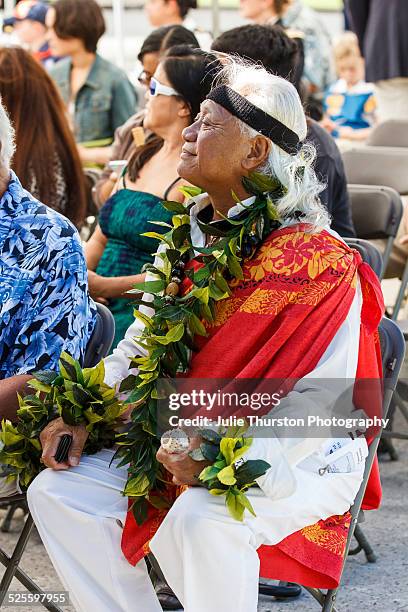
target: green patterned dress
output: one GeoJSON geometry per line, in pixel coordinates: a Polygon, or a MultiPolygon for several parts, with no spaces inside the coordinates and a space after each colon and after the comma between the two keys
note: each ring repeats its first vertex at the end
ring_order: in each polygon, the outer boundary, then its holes
{"type": "MultiPolygon", "coordinates": [[[[100,210],[99,221],[101,230],[108,240],[103,254],[96,269],[96,273],[102,276],[109,277],[134,275],[140,273],[142,266],[147,262],[152,262],[152,254],[156,251],[157,243],[149,238],[140,235],[145,232],[158,230],[150,221],[161,221],[170,222],[172,215],[160,205],[179,178],[171,184],[162,198],[152,194],[128,189],[121,189],[111,196],[100,210]]],[[[109,308],[114,316],[116,326],[114,342],[112,348],[123,338],[127,329],[133,321],[133,304],[128,298],[117,298],[109,300],[109,308]]]]}

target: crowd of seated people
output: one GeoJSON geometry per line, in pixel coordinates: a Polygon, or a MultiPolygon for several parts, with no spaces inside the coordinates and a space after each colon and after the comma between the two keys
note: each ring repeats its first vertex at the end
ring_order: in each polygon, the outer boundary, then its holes
{"type": "Polygon", "coordinates": [[[353,34],[347,33],[334,44],[332,56],[326,28],[312,11],[299,0],[242,0],[240,14],[255,23],[225,31],[210,46],[217,57],[204,55],[199,49],[199,43],[186,18],[194,3],[177,0],[148,0],[145,9],[152,24],[160,26],[146,37],[137,57],[143,68],[138,81],[146,90],[145,100],[138,100],[134,89],[124,72],[98,55],[96,45],[105,31],[103,12],[95,0],[58,0],[45,12],[35,4],[34,14],[25,7],[16,12],[9,25],[34,18],[39,10],[48,29],[47,43],[57,62],[48,75],[40,65],[36,55],[17,47],[0,48],[0,94],[15,130],[16,150],[11,163],[24,187],[43,203],[64,215],[80,229],[87,213],[87,194],[81,165],[93,162],[105,165],[93,190],[93,200],[99,212],[98,225],[85,247],[90,291],[93,298],[108,305],[116,318],[115,346],[131,323],[133,306],[128,292],[143,276],[142,268],[154,249],[148,238],[140,235],[153,228],[149,221],[166,221],[170,215],[159,205],[162,198],[184,201],[180,188],[183,183],[177,175],[177,162],[181,148],[181,132],[193,119],[211,84],[207,79],[198,86],[207,62],[224,62],[224,54],[231,54],[262,64],[268,71],[293,81],[305,103],[314,94],[325,95],[325,115],[320,124],[308,116],[308,139],[316,150],[315,168],[322,185],[320,199],[331,215],[333,229],[344,238],[354,236],[344,168],[334,136],[339,141],[352,130],[362,139],[371,125],[375,100],[371,89],[363,80],[364,62],[353,34]],[[349,115],[362,95],[363,86],[364,102],[351,120],[349,115]],[[82,144],[85,140],[105,145],[87,149],[82,144]],[[340,80],[335,81],[331,69],[333,62],[340,80]],[[359,122],[360,130],[348,124],[354,119],[359,122]]]}
{"type": "MultiPolygon", "coordinates": [[[[193,102],[182,90],[169,66],[180,58],[171,50],[161,60],[152,79],[146,116],[149,120],[152,105],[158,102],[161,116],[175,122],[176,116],[185,117],[182,154],[176,169],[184,181],[200,185],[207,191],[189,211],[193,230],[197,227],[195,246],[206,245],[215,256],[217,245],[210,233],[223,225],[231,212],[229,225],[237,222],[254,201],[242,178],[258,170],[279,177],[283,190],[275,200],[284,225],[262,236],[254,249],[254,259],[245,261],[242,283],[234,285],[230,312],[216,312],[209,337],[193,355],[197,377],[209,372],[231,378],[248,371],[247,366],[252,363],[252,377],[264,376],[266,365],[281,373],[287,360],[301,378],[314,371],[354,376],[361,357],[363,364],[375,346],[375,334],[371,331],[363,348],[352,341],[362,325],[368,325],[359,315],[379,284],[373,275],[359,294],[359,259],[329,228],[329,214],[317,197],[323,188],[313,170],[313,150],[306,140],[308,128],[300,98],[293,85],[262,67],[230,60],[223,68],[224,82],[210,91],[191,125],[193,102]],[[292,287],[284,289],[284,307],[275,310],[273,305],[258,300],[259,289],[250,272],[257,268],[263,272],[259,285],[265,293],[278,291],[281,275],[266,273],[279,267],[281,249],[293,271],[289,277],[302,280],[301,300],[293,299],[292,287]],[[304,261],[299,267],[290,241],[299,239],[313,261],[324,250],[331,263],[316,270],[304,261]],[[305,325],[305,311],[310,312],[314,325],[305,325]],[[237,200],[245,208],[236,214],[237,200]],[[211,231],[207,227],[212,218],[216,224],[211,231]],[[171,100],[154,101],[160,95],[171,100]],[[305,360],[304,345],[310,348],[305,360]]],[[[363,480],[363,460],[355,469],[336,472],[335,478],[321,478],[312,457],[323,441],[293,441],[288,438],[277,443],[300,448],[305,469],[296,470],[296,459],[285,462],[271,440],[256,440],[253,457],[275,459],[279,479],[272,465],[258,491],[248,493],[258,512],[251,523],[236,521],[200,487],[188,486],[169,511],[151,541],[152,531],[147,533],[151,549],[187,612],[216,608],[217,601],[224,610],[233,597],[239,612],[257,610],[259,565],[257,550],[264,543],[269,553],[283,540],[294,535],[296,543],[290,550],[289,566],[308,576],[319,571],[320,556],[314,552],[310,567],[303,564],[302,546],[310,548],[301,529],[325,518],[324,530],[333,530],[334,517],[347,522],[347,512],[363,480]],[[227,578],[232,562],[234,574],[247,577],[235,586],[227,578]],[[319,490],[316,495],[305,497],[312,483],[319,490]],[[213,586],[209,591],[202,577],[207,575],[213,586]],[[213,552],[224,561],[214,566],[213,552]]],[[[159,604],[148,577],[144,561],[136,557],[129,529],[139,531],[132,514],[126,519],[127,501],[120,492],[128,469],[112,464],[113,451],[102,451],[95,457],[80,457],[85,439],[84,426],[77,432],[71,427],[77,453],[56,471],[44,470],[28,489],[28,503],[44,543],[64,583],[68,585],[77,609],[92,609],[99,601],[104,609],[121,593],[124,609],[159,610],[159,604]],[[128,563],[121,555],[119,545],[121,538],[128,563]],[[61,531],[61,516],[66,527],[61,531]]],[[[143,329],[132,324],[112,356],[105,359],[105,381],[117,385],[128,374],[134,341],[143,329]]],[[[196,485],[196,464],[187,453],[175,461],[163,449],[155,456],[173,476],[174,484],[196,485]]],[[[57,418],[41,433],[45,466],[58,468],[52,449],[67,427],[57,418]]],[[[187,50],[186,56],[208,57],[207,75],[212,82],[215,60],[199,51],[187,50]]],[[[367,442],[349,437],[344,442],[366,454],[367,442]]],[[[297,409],[305,410],[305,394],[296,392],[292,395],[297,409]]],[[[374,323],[377,327],[382,308],[379,301],[374,323]]],[[[329,437],[325,454],[336,442],[329,437]]],[[[318,465],[328,461],[322,453],[318,465]]],[[[202,79],[196,85],[202,91],[202,79]]],[[[143,556],[147,549],[143,538],[143,556]]],[[[22,377],[15,384],[27,382],[22,377]]]]}
{"type": "MultiPolygon", "coordinates": [[[[160,204],[165,199],[184,203],[186,197],[181,188],[190,183],[178,173],[180,153],[206,97],[217,82],[216,76],[233,56],[261,65],[271,74],[292,82],[306,108],[306,145],[301,149],[307,169],[313,165],[318,181],[311,186],[330,218],[332,235],[343,238],[355,236],[344,168],[338,144],[344,139],[364,142],[376,121],[374,89],[364,81],[364,61],[356,38],[349,32],[333,45],[323,23],[299,0],[240,0],[240,16],[253,22],[224,32],[211,42],[211,51],[205,51],[208,35],[194,26],[187,13],[196,6],[195,0],[147,0],[145,8],[150,24],[158,28],[146,37],[137,57],[143,68],[138,81],[145,91],[145,100],[140,99],[126,73],[97,54],[97,45],[106,28],[103,13],[96,0],[58,0],[46,9],[27,10],[9,24],[33,20],[47,28],[47,73],[36,48],[0,47],[0,235],[0,404],[8,407],[2,416],[14,416],[17,392],[22,392],[32,372],[46,368],[56,369],[61,350],[81,359],[93,330],[96,300],[107,305],[115,319],[114,349],[124,339],[134,320],[131,289],[146,278],[142,265],[151,262],[156,243],[142,234],[157,230],[151,222],[168,223],[173,215],[160,204]],[[99,220],[87,243],[81,245],[78,232],[84,224],[88,206],[83,167],[90,164],[99,166],[93,197],[99,220]]],[[[180,605],[176,597],[165,584],[162,601],[169,606],[180,605]]]]}
{"type": "MultiPolygon", "coordinates": [[[[169,215],[159,206],[162,198],[184,201],[176,169],[183,127],[193,120],[201,101],[211,84],[206,82],[201,91],[195,85],[200,74],[196,67],[206,64],[197,39],[186,19],[194,3],[177,0],[148,0],[145,9],[152,24],[161,26],[146,37],[137,57],[142,66],[139,82],[146,90],[146,99],[138,101],[134,88],[123,71],[97,54],[98,41],[106,29],[101,7],[93,0],[58,0],[44,12],[44,6],[33,0],[33,5],[18,7],[8,24],[24,30],[29,22],[41,17],[47,28],[47,42],[54,58],[59,60],[47,75],[35,50],[26,51],[14,46],[0,48],[0,94],[15,130],[16,148],[11,164],[22,184],[35,198],[64,215],[80,229],[88,210],[86,186],[81,165],[94,162],[104,166],[93,190],[94,203],[99,212],[99,224],[85,247],[91,296],[107,304],[115,315],[117,326],[115,344],[120,340],[132,318],[132,305],[128,292],[142,276],[142,266],[149,258],[153,247],[140,234],[150,229],[149,221],[165,221],[169,215]],[[178,58],[168,55],[168,50],[178,45],[188,45],[189,50],[178,58]],[[185,67],[185,72],[164,73],[171,64],[185,67]],[[88,149],[82,145],[84,141],[108,145],[88,149]]],[[[308,116],[308,139],[316,150],[315,168],[323,188],[319,198],[331,215],[333,229],[343,237],[355,236],[344,170],[336,140],[365,138],[374,122],[375,97],[371,85],[364,83],[364,62],[355,36],[349,32],[336,41],[331,52],[325,25],[299,0],[241,0],[241,14],[255,23],[225,31],[210,45],[218,59],[208,55],[208,61],[224,62],[224,54],[231,54],[260,63],[269,71],[292,81],[306,104],[310,94],[324,96],[325,115],[320,123],[308,116]],[[331,64],[336,66],[338,81],[333,78],[331,64]]]]}

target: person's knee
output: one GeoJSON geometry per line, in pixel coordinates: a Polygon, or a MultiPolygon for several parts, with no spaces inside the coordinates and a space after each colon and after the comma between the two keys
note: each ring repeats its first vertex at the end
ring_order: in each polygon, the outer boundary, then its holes
{"type": "Polygon", "coordinates": [[[182,541],[184,536],[188,537],[189,541],[193,541],[197,536],[200,540],[210,519],[205,511],[206,504],[202,498],[202,493],[208,495],[208,491],[204,489],[189,489],[180,495],[167,514],[162,524],[149,545],[154,555],[160,556],[160,552],[162,548],[166,548],[171,540],[177,545],[182,545],[182,541]]]}
{"type": "Polygon", "coordinates": [[[35,514],[37,509],[41,507],[55,494],[55,490],[57,483],[57,479],[59,478],[58,486],[60,485],[61,473],[48,468],[38,474],[36,478],[32,482],[28,488],[27,493],[27,501],[31,513],[35,514]]]}
{"type": "MultiPolygon", "coordinates": [[[[179,496],[167,515],[165,521],[173,524],[177,524],[189,531],[195,529],[195,525],[200,524],[203,518],[204,503],[200,504],[199,501],[202,491],[192,489],[188,489],[179,496]]],[[[207,491],[204,492],[208,495],[207,491]]]]}

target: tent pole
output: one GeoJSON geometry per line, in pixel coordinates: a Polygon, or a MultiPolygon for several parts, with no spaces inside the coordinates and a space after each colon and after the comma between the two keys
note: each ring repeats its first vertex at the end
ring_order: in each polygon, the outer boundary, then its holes
{"type": "Polygon", "coordinates": [[[214,38],[218,37],[221,32],[220,31],[220,13],[219,0],[212,0],[211,6],[212,12],[212,34],[214,38]]]}
{"type": "Polygon", "coordinates": [[[113,27],[115,43],[115,47],[117,51],[116,62],[121,68],[125,67],[124,49],[123,44],[124,39],[123,26],[123,15],[125,8],[122,0],[113,0],[112,4],[113,16],[113,27]]]}

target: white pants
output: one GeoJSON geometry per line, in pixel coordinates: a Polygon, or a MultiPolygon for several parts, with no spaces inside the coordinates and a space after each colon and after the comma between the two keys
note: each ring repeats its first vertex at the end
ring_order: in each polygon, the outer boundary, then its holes
{"type": "MultiPolygon", "coordinates": [[[[346,511],[357,492],[361,477],[346,482],[348,474],[333,474],[327,478],[305,472],[303,477],[311,479],[308,486],[310,495],[306,496],[303,488],[288,498],[274,501],[265,496],[260,489],[251,490],[250,499],[257,516],[246,518],[242,524],[230,517],[221,498],[212,496],[203,488],[190,488],[178,498],[151,542],[151,549],[159,563],[168,582],[188,612],[212,612],[216,610],[243,612],[257,612],[259,561],[256,549],[263,543],[277,543],[287,535],[322,518],[346,511]]],[[[144,559],[134,568],[125,560],[120,548],[122,530],[120,522],[124,523],[127,509],[127,499],[121,495],[127,476],[127,469],[109,465],[113,451],[104,450],[93,456],[83,456],[79,466],[65,471],[44,470],[28,488],[28,503],[36,525],[52,562],[76,609],[82,612],[160,612],[161,608],[149,579],[144,559]]]]}
{"type": "Polygon", "coordinates": [[[395,78],[393,79],[379,81],[375,83],[375,92],[378,108],[377,113],[378,117],[381,122],[391,119],[408,119],[408,78],[395,78]]]}

